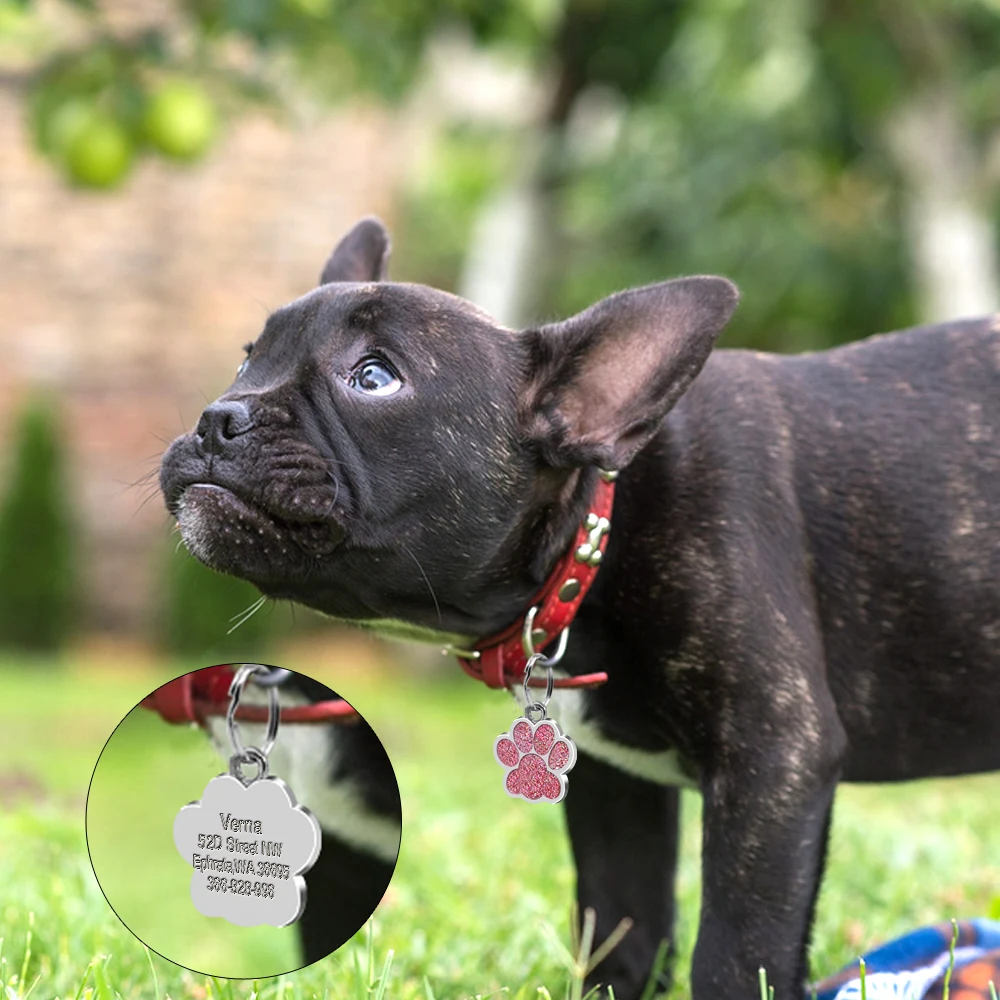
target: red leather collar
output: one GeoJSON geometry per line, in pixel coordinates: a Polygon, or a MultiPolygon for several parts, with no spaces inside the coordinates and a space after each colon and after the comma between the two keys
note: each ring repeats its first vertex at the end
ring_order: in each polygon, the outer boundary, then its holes
{"type": "MultiPolygon", "coordinates": [[[[156,712],[168,723],[196,723],[204,727],[209,716],[226,716],[229,704],[229,687],[234,675],[233,664],[224,664],[206,668],[183,675],[161,686],[141,702],[140,706],[156,712]]],[[[343,699],[337,698],[306,705],[281,708],[280,721],[290,723],[310,723],[355,722],[359,717],[357,711],[343,699]]],[[[266,706],[242,704],[237,709],[236,718],[241,721],[267,721],[268,711],[266,706]]]]}
{"type": "MultiPolygon", "coordinates": [[[[570,549],[559,561],[529,607],[538,607],[533,632],[535,649],[542,649],[569,626],[596,576],[607,543],[617,474],[602,471],[587,516],[578,529],[570,549]]],[[[468,675],[492,688],[508,688],[523,681],[527,660],[521,641],[527,612],[503,631],[478,642],[474,647],[476,657],[458,656],[459,663],[468,675]]],[[[605,671],[556,679],[554,685],[558,688],[592,688],[608,681],[605,671]]],[[[530,686],[545,686],[546,679],[531,677],[530,686]]]]}

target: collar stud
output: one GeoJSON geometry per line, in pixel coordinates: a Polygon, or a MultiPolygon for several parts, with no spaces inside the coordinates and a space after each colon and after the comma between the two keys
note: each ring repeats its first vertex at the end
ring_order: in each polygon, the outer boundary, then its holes
{"type": "Polygon", "coordinates": [[[601,543],[610,530],[610,522],[608,518],[590,511],[584,522],[584,528],[588,532],[587,540],[576,548],[574,555],[575,561],[596,567],[600,564],[602,557],[601,543]]]}

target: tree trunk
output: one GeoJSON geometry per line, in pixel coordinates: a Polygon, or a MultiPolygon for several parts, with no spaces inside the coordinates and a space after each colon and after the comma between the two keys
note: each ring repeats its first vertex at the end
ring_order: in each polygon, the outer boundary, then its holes
{"type": "Polygon", "coordinates": [[[508,183],[501,185],[487,198],[479,211],[458,291],[506,325],[516,327],[539,319],[538,311],[560,243],[554,199],[562,168],[554,165],[562,163],[568,118],[587,81],[557,44],[557,70],[544,112],[538,122],[524,130],[518,174],[508,183]]]}
{"type": "Polygon", "coordinates": [[[478,211],[459,284],[459,294],[475,303],[504,325],[516,328],[532,319],[537,302],[539,261],[545,257],[545,233],[549,210],[545,196],[538,183],[538,146],[546,138],[534,132],[525,137],[525,155],[516,176],[490,193],[478,211]]]}
{"type": "Polygon", "coordinates": [[[918,290],[921,320],[934,322],[996,311],[1000,305],[1000,273],[993,222],[983,203],[974,144],[962,118],[956,95],[946,84],[936,84],[900,106],[887,123],[888,146],[904,179],[904,210],[915,283],[918,290]]]}

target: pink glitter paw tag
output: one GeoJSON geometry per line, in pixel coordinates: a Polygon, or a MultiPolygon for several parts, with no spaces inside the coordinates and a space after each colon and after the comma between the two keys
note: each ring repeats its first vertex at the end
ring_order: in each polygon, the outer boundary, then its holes
{"type": "Polygon", "coordinates": [[[531,802],[543,801],[558,802],[565,797],[567,789],[567,774],[576,762],[576,748],[571,738],[564,734],[556,722],[546,717],[544,711],[537,723],[526,717],[517,718],[508,732],[497,737],[494,746],[494,755],[506,772],[505,789],[509,795],[531,802]]]}

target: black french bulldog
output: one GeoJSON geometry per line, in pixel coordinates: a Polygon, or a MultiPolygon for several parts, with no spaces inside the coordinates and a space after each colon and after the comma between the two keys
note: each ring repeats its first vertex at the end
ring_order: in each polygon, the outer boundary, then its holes
{"type": "Polygon", "coordinates": [[[756,996],[756,969],[764,965],[778,1000],[803,996],[810,931],[837,781],[890,781],[1000,769],[1000,742],[991,736],[1000,708],[1000,324],[993,318],[915,329],[812,355],[790,357],[712,348],[737,303],[736,288],[721,277],[686,278],[615,294],[567,321],[518,332],[503,328],[466,301],[427,287],[384,281],[389,239],[378,221],[365,219],[334,250],[317,289],[272,314],[229,390],[205,410],[194,432],[175,441],[163,460],[161,486],[189,549],[210,566],[252,581],[263,591],[384,632],[468,643],[517,620],[573,537],[597,482],[598,468],[621,470],[605,562],[574,623],[564,664],[569,673],[609,672],[605,687],[564,696],[552,711],[581,747],[565,804],[582,906],[596,909],[600,936],[630,915],[636,926],[592,976],[624,1000],[640,996],[660,942],[672,936],[679,783],[699,788],[704,800],[702,907],[692,975],[695,1000],[756,996]]]}

